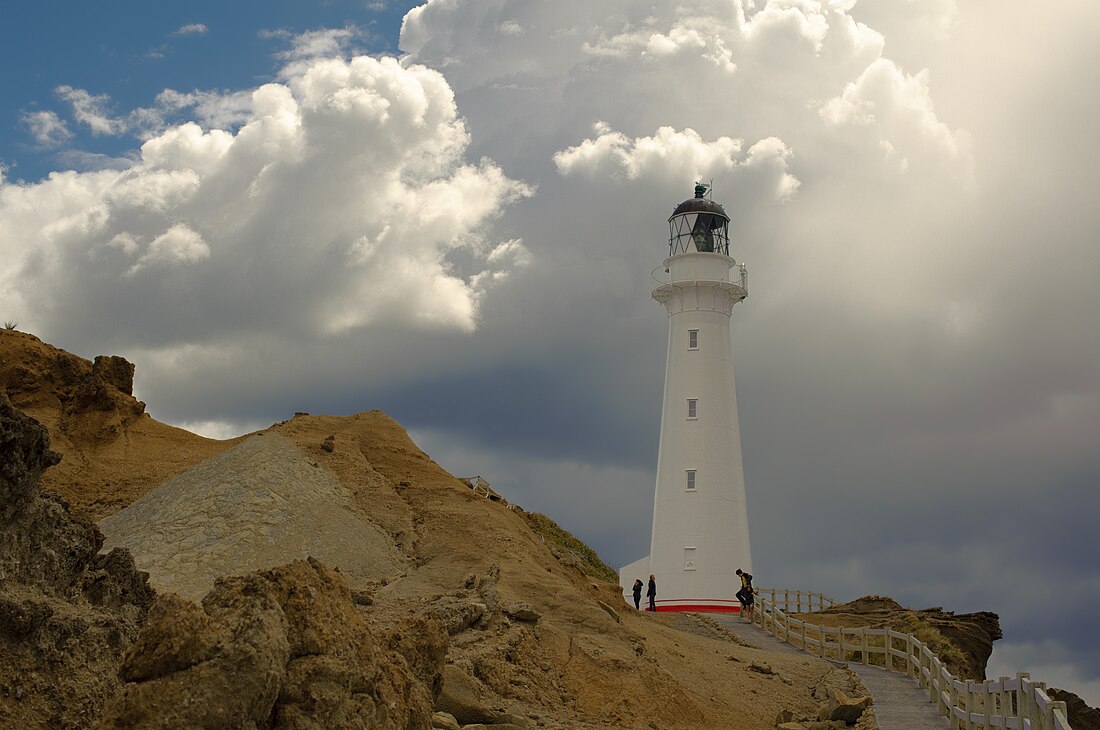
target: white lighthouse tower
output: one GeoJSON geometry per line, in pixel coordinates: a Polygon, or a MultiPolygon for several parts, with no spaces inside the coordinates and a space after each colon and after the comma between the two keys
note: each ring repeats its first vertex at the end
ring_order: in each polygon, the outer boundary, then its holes
{"type": "Polygon", "coordinates": [[[657,611],[737,612],[741,607],[734,594],[741,588],[736,569],[752,570],[740,438],[731,350],[730,319],[734,304],[747,297],[747,270],[729,255],[728,216],[722,207],[707,197],[708,187],[697,183],[694,197],[678,205],[670,218],[670,252],[662,267],[668,278],[651,292],[654,299],[666,306],[670,323],[650,555],[620,569],[620,582],[627,597],[636,578],[646,583],[650,574],[655,575],[657,611]]]}

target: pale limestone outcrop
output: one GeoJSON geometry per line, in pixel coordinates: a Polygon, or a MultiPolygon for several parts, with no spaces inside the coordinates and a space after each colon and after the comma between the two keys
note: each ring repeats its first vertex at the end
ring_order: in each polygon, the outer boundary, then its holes
{"type": "Polygon", "coordinates": [[[284,437],[271,431],[252,437],[157,487],[122,511],[101,521],[107,547],[127,546],[140,568],[149,572],[151,584],[160,592],[174,592],[196,600],[209,590],[218,576],[240,574],[272,567],[311,556],[340,571],[354,588],[402,571],[408,560],[394,545],[392,537],[354,507],[352,493],[284,437]]]}

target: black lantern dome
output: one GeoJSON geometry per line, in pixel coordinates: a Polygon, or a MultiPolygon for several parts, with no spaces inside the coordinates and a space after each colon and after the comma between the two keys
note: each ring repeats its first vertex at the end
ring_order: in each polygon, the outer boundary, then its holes
{"type": "Polygon", "coordinates": [[[695,196],[678,205],[669,219],[670,229],[670,255],[692,252],[717,253],[728,256],[729,245],[728,236],[729,217],[724,210],[723,206],[706,197],[710,187],[698,182],[695,187],[695,196]]]}

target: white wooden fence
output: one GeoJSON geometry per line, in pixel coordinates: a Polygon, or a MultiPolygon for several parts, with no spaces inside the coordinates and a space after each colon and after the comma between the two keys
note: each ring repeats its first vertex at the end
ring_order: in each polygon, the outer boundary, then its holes
{"type": "Polygon", "coordinates": [[[754,622],[780,639],[820,657],[845,661],[858,661],[908,675],[928,691],[929,700],[937,704],[940,713],[948,717],[952,728],[970,730],[1001,728],[1024,730],[1070,730],[1065,702],[1050,700],[1044,682],[1033,682],[1027,673],[1019,673],[1014,680],[1007,677],[981,682],[971,682],[956,679],[926,645],[912,635],[884,629],[866,627],[850,628],[820,626],[788,616],[788,612],[808,613],[835,605],[833,598],[817,593],[779,589],[758,589],[754,622]]]}

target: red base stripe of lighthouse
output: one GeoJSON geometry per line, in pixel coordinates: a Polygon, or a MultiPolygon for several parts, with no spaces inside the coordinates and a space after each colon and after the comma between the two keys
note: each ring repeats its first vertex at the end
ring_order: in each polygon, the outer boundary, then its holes
{"type": "Polygon", "coordinates": [[[657,601],[656,612],[706,612],[729,613],[740,613],[742,608],[738,605],[731,605],[724,603],[681,603],[670,605],[661,605],[662,601],[657,601]]]}

